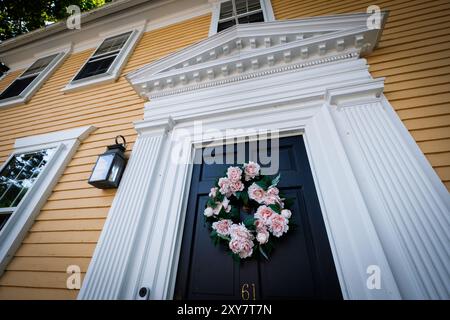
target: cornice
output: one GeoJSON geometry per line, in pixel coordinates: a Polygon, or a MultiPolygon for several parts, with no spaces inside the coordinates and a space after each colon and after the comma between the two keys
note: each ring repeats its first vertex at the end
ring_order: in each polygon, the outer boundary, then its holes
{"type": "Polygon", "coordinates": [[[236,26],[206,39],[196,44],[131,73],[126,77],[140,96],[150,99],[158,98],[250,79],[287,71],[298,70],[322,64],[334,63],[370,54],[377,43],[381,30],[366,28],[367,14],[356,14],[354,15],[341,15],[308,19],[269,22],[236,26]]]}

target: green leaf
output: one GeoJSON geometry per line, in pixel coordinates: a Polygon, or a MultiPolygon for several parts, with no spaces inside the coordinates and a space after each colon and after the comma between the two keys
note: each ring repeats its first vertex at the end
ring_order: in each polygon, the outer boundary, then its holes
{"type": "Polygon", "coordinates": [[[253,216],[249,216],[244,219],[244,225],[248,228],[254,226],[255,218],[253,216]]]}
{"type": "Polygon", "coordinates": [[[267,259],[265,260],[269,260],[269,257],[268,256],[262,247],[263,246],[259,246],[259,252],[267,259]]]}
{"type": "Polygon", "coordinates": [[[278,185],[276,184],[278,184],[280,180],[281,174],[279,174],[273,179],[272,179],[270,187],[274,187],[278,185]]]}
{"type": "Polygon", "coordinates": [[[278,204],[272,204],[268,206],[270,207],[268,208],[270,208],[277,213],[280,214],[281,210],[281,209],[278,204]]]}
{"type": "Polygon", "coordinates": [[[224,240],[228,241],[232,240],[228,237],[220,234],[217,234],[217,238],[218,237],[224,240]]]}
{"type": "Polygon", "coordinates": [[[268,185],[265,180],[266,179],[262,179],[259,181],[255,182],[258,186],[265,190],[267,190],[268,185]]]}
{"type": "Polygon", "coordinates": [[[218,235],[216,230],[212,230],[210,234],[210,237],[213,238],[217,237],[217,235],[218,235]]]}
{"type": "Polygon", "coordinates": [[[245,205],[247,205],[249,200],[249,197],[247,192],[246,191],[242,191],[240,196],[241,198],[241,199],[245,205]]]}

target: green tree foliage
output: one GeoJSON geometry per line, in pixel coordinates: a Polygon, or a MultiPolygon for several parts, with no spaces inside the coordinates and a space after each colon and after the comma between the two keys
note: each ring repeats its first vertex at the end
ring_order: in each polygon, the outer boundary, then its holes
{"type": "Polygon", "coordinates": [[[82,12],[96,8],[112,0],[0,0],[0,41],[40,28],[48,24],[65,18],[69,16],[66,9],[69,5],[75,5],[79,6],[82,12]]]}

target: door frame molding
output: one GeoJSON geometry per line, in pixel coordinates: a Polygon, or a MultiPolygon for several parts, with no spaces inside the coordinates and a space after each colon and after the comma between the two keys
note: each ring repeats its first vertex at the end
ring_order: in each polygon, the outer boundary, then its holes
{"type": "MultiPolygon", "coordinates": [[[[201,119],[203,127],[224,130],[231,128],[277,129],[282,133],[303,133],[311,169],[344,299],[369,299],[436,298],[443,297],[439,282],[439,275],[421,266],[421,249],[408,246],[408,235],[414,240],[415,245],[425,243],[420,238],[421,228],[438,225],[441,214],[449,204],[445,188],[395,113],[383,94],[383,79],[372,79],[364,59],[354,56],[350,60],[316,66],[310,69],[289,71],[245,81],[155,98],[146,104],[145,120],[136,122],[135,127],[139,135],[104,227],[82,286],[78,299],[136,299],[139,287],[149,287],[151,299],[172,299],[174,289],[192,168],[189,164],[195,146],[212,138],[202,136],[195,126],[201,119]],[[425,206],[422,213],[436,216],[426,224],[416,226],[415,233],[403,234],[410,230],[408,225],[396,220],[385,193],[385,189],[398,200],[415,207],[423,197],[432,204],[432,213],[425,206]],[[381,289],[367,288],[367,267],[377,265],[381,271],[381,289]],[[411,173],[422,180],[407,181],[400,174],[404,165],[410,167],[411,173]],[[389,152],[393,156],[373,164],[373,158],[384,152],[389,152]],[[361,128],[350,117],[349,112],[356,112],[365,126],[361,128]],[[401,192],[412,188],[421,195],[416,200],[401,192]],[[186,165],[170,161],[172,154],[180,154],[186,165]],[[391,142],[378,139],[377,134],[396,138],[391,142]],[[379,176],[391,171],[390,180],[377,180],[379,176]],[[363,133],[368,139],[358,139],[363,133]],[[403,162],[391,160],[401,157],[403,162]],[[426,287],[432,283],[436,289],[426,287]]],[[[439,247],[438,239],[432,239],[436,249],[428,252],[439,272],[448,271],[449,266],[439,262],[439,254],[445,253],[445,248],[439,247]]],[[[406,216],[414,214],[409,212],[401,212],[406,216]]]]}

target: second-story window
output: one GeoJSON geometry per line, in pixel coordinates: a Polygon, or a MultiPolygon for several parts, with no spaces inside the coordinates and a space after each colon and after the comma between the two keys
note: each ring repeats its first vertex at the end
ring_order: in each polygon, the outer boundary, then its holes
{"type": "Polygon", "coordinates": [[[260,0],[231,0],[229,1],[225,1],[220,4],[220,12],[217,30],[219,32],[228,28],[238,23],[238,24],[258,22],[264,22],[264,16],[263,11],[260,0]]]}
{"type": "Polygon", "coordinates": [[[51,73],[62,60],[65,54],[66,53],[59,53],[39,58],[29,67],[0,94],[0,107],[20,103],[26,102],[45,80],[49,77],[51,73]]]}
{"type": "Polygon", "coordinates": [[[74,81],[106,73],[117,57],[121,51],[131,34],[131,31],[123,34],[108,38],[103,41],[103,42],[89,59],[87,62],[75,77],[74,81]]]}
{"type": "Polygon", "coordinates": [[[131,31],[108,37],[101,42],[94,52],[84,64],[70,82],[62,89],[65,91],[77,90],[77,89],[96,84],[102,84],[115,81],[120,75],[120,73],[137,42],[137,41],[142,33],[140,30],[136,29],[131,31]]]}

